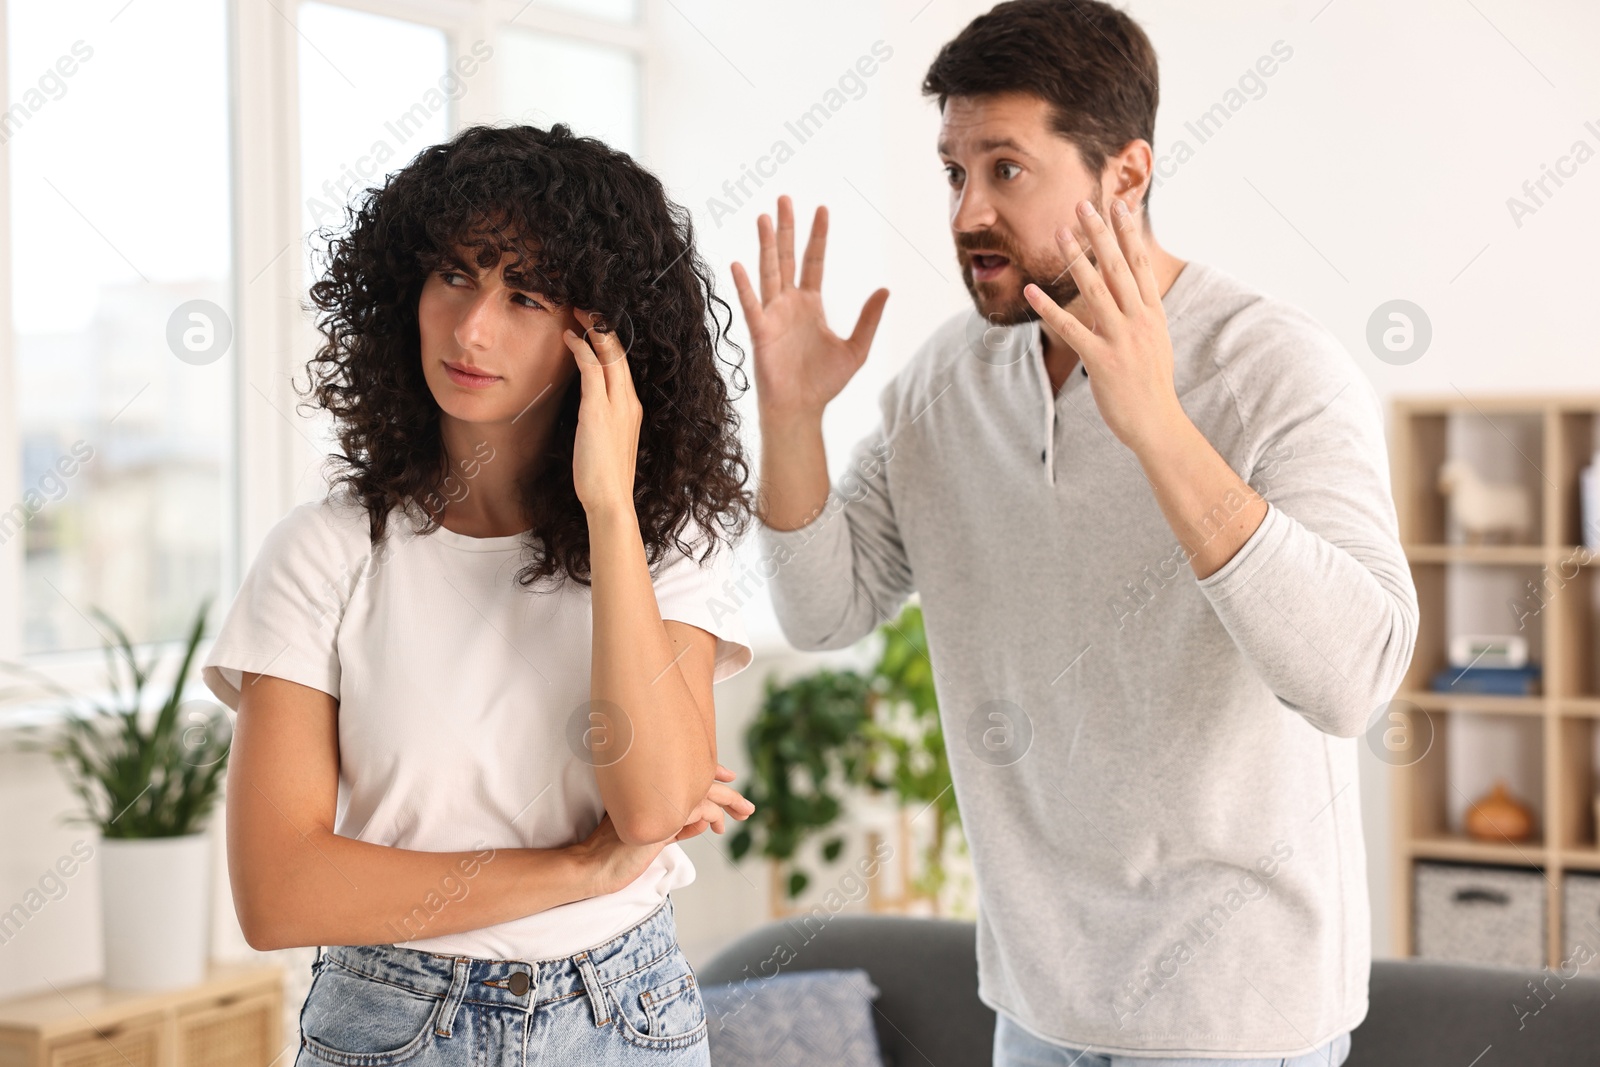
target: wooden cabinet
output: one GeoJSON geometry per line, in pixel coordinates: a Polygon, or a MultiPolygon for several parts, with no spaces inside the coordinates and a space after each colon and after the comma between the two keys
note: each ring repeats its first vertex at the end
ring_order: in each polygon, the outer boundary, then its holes
{"type": "MultiPolygon", "coordinates": [[[[1547,965],[1562,968],[1573,914],[1563,906],[1569,883],[1600,869],[1595,817],[1596,731],[1600,729],[1600,672],[1597,668],[1597,614],[1600,610],[1600,550],[1584,547],[1579,473],[1600,447],[1600,396],[1468,396],[1459,394],[1399,399],[1393,402],[1391,432],[1392,479],[1401,535],[1417,591],[1421,616],[1415,654],[1396,701],[1413,719],[1404,733],[1416,751],[1384,760],[1393,765],[1393,909],[1396,954],[1411,955],[1415,949],[1414,876],[1417,863],[1443,861],[1539,871],[1545,895],[1547,965]],[[1452,815],[1476,797],[1451,778],[1451,751],[1487,723],[1525,752],[1537,772],[1522,798],[1536,810],[1536,833],[1530,840],[1493,842],[1467,838],[1452,815]],[[1533,506],[1532,525],[1520,543],[1470,544],[1452,534],[1446,498],[1438,488],[1439,467],[1449,458],[1466,458],[1498,478],[1522,484],[1533,506]],[[1448,639],[1463,616],[1476,623],[1465,632],[1521,633],[1544,670],[1538,693],[1502,696],[1434,691],[1429,682],[1448,662],[1448,639]]],[[[1582,936],[1594,948],[1600,915],[1582,936]]]]}
{"type": "Polygon", "coordinates": [[[69,987],[0,1003],[0,1067],[267,1067],[292,1061],[284,1058],[283,1015],[283,973],[278,967],[216,963],[203,983],[192,987],[148,993],[111,990],[98,983],[69,987]]]}

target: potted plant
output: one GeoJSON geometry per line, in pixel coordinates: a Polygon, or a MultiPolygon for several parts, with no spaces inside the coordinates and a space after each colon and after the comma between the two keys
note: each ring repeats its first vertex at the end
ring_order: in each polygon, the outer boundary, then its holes
{"type": "MultiPolygon", "coordinates": [[[[918,818],[929,812],[934,818],[916,873],[909,882],[911,896],[927,901],[936,913],[947,876],[946,847],[961,844],[959,812],[953,791],[920,606],[911,603],[896,619],[877,628],[882,648],[871,671],[823,669],[780,684],[769,676],[762,705],[745,736],[752,769],[746,788],[756,810],[729,842],[735,861],[756,849],[773,862],[775,905],[799,896],[810,881],[796,857],[803,842],[829,829],[842,813],[845,793],[856,788],[894,796],[902,815],[914,806],[918,818]]],[[[839,857],[845,841],[837,833],[823,842],[820,855],[829,864],[839,857]]]]}
{"type": "MultiPolygon", "coordinates": [[[[736,862],[756,847],[773,862],[773,878],[783,883],[782,892],[773,887],[775,911],[782,900],[797,897],[809,882],[809,874],[796,863],[796,854],[802,842],[832,825],[842,812],[841,787],[865,779],[870,745],[865,730],[871,693],[868,678],[856,671],[820,670],[780,686],[772,675],[766,679],[763,705],[746,732],[746,747],[753,768],[746,791],[756,810],[730,840],[730,852],[736,862]]],[[[842,851],[844,839],[835,835],[822,845],[823,858],[832,863],[842,851]]]]}
{"type": "Polygon", "coordinates": [[[38,726],[27,728],[22,748],[49,752],[61,765],[85,809],[63,821],[98,826],[102,839],[98,847],[104,924],[106,984],[114,988],[147,990],[177,987],[203,980],[208,956],[211,865],[206,825],[218,795],[231,739],[227,715],[211,700],[183,701],[182,696],[209,608],[208,599],[195,616],[177,675],[147,729],[146,692],[159,652],[141,664],[124,629],[98,608],[91,609],[115,637],[104,644],[111,700],[105,704],[79,697],[25,664],[0,664],[65,700],[59,725],[40,738],[38,726]]]}
{"type": "Polygon", "coordinates": [[[873,669],[873,693],[868,731],[878,749],[877,768],[887,768],[886,780],[868,784],[892,792],[903,814],[914,807],[916,819],[932,817],[918,871],[910,881],[913,894],[929,901],[936,914],[948,877],[947,846],[963,847],[960,815],[954,792],[947,749],[934,686],[934,677],[920,605],[908,605],[896,621],[878,628],[883,647],[873,669]]]}

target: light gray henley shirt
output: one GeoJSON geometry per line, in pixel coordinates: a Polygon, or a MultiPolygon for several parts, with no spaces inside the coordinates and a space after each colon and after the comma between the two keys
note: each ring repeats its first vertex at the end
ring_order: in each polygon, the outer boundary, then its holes
{"type": "MultiPolygon", "coordinates": [[[[1223,568],[1197,581],[1137,459],[1102,421],[1081,365],[1054,396],[1044,368],[1038,324],[989,329],[972,309],[945,322],[880,392],[881,423],[857,444],[820,517],[796,531],[756,528],[776,610],[787,638],[801,650],[846,648],[920,597],[956,794],[977,873],[980,998],[1040,1037],[1102,1053],[1181,1057],[1290,1057],[1306,1053],[1365,1018],[1370,957],[1369,900],[1357,778],[1357,738],[1397,688],[1413,654],[1419,611],[1391,500],[1381,403],[1338,340],[1307,315],[1203,263],[1188,262],[1165,296],[1180,404],[1213,446],[1270,505],[1264,522],[1223,568]]],[[[1218,501],[1219,521],[1244,501],[1218,501]]]]}

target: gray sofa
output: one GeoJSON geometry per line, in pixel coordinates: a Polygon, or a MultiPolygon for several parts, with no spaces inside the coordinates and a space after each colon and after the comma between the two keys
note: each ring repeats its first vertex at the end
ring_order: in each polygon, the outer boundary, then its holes
{"type": "MultiPolygon", "coordinates": [[[[1371,970],[1369,1014],[1353,1035],[1348,1067],[1565,1067],[1600,1063],[1600,978],[1576,977],[1564,982],[1551,973],[1406,960],[1378,960],[1371,970]],[[1514,1006],[1538,1007],[1528,982],[1542,983],[1544,1006],[1537,1014],[1520,1016],[1514,1006]]],[[[785,970],[862,968],[881,990],[876,1019],[880,1046],[887,1067],[961,1067],[990,1063],[995,1015],[977,997],[974,925],[966,922],[886,916],[839,915],[806,929],[798,920],[768,924],[741,937],[697,971],[702,987],[761,975],[760,967],[781,943],[795,954],[785,970]]]]}

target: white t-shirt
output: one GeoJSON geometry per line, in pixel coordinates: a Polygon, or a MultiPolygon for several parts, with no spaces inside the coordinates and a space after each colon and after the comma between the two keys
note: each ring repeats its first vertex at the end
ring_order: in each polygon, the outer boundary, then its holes
{"type": "MultiPolygon", "coordinates": [[[[204,683],[236,712],[242,672],[269,674],[321,690],[339,699],[340,773],[335,833],[386,846],[441,852],[565,846],[589,835],[603,814],[601,795],[582,737],[590,685],[592,610],[589,588],[573,582],[519,586],[522,536],[473,538],[441,528],[424,537],[399,509],[389,516],[388,537],[376,554],[369,541],[367,513],[340,488],[327,500],[298,505],[269,531],[201,668],[204,683]]],[[[391,921],[395,944],[428,951],[500,959],[551,959],[602,943],[646,917],[674,889],[692,882],[695,869],[680,845],[672,843],[625,889],[468,932],[428,937],[430,921],[471,889],[470,877],[449,876],[408,915],[391,921]]],[[[656,565],[653,586],[662,618],[697,625],[718,637],[714,676],[718,682],[741,671],[753,658],[742,620],[724,592],[729,552],[725,543],[701,566],[702,529],[692,523],[682,539],[695,547],[692,557],[672,550],[656,565]]]]}

